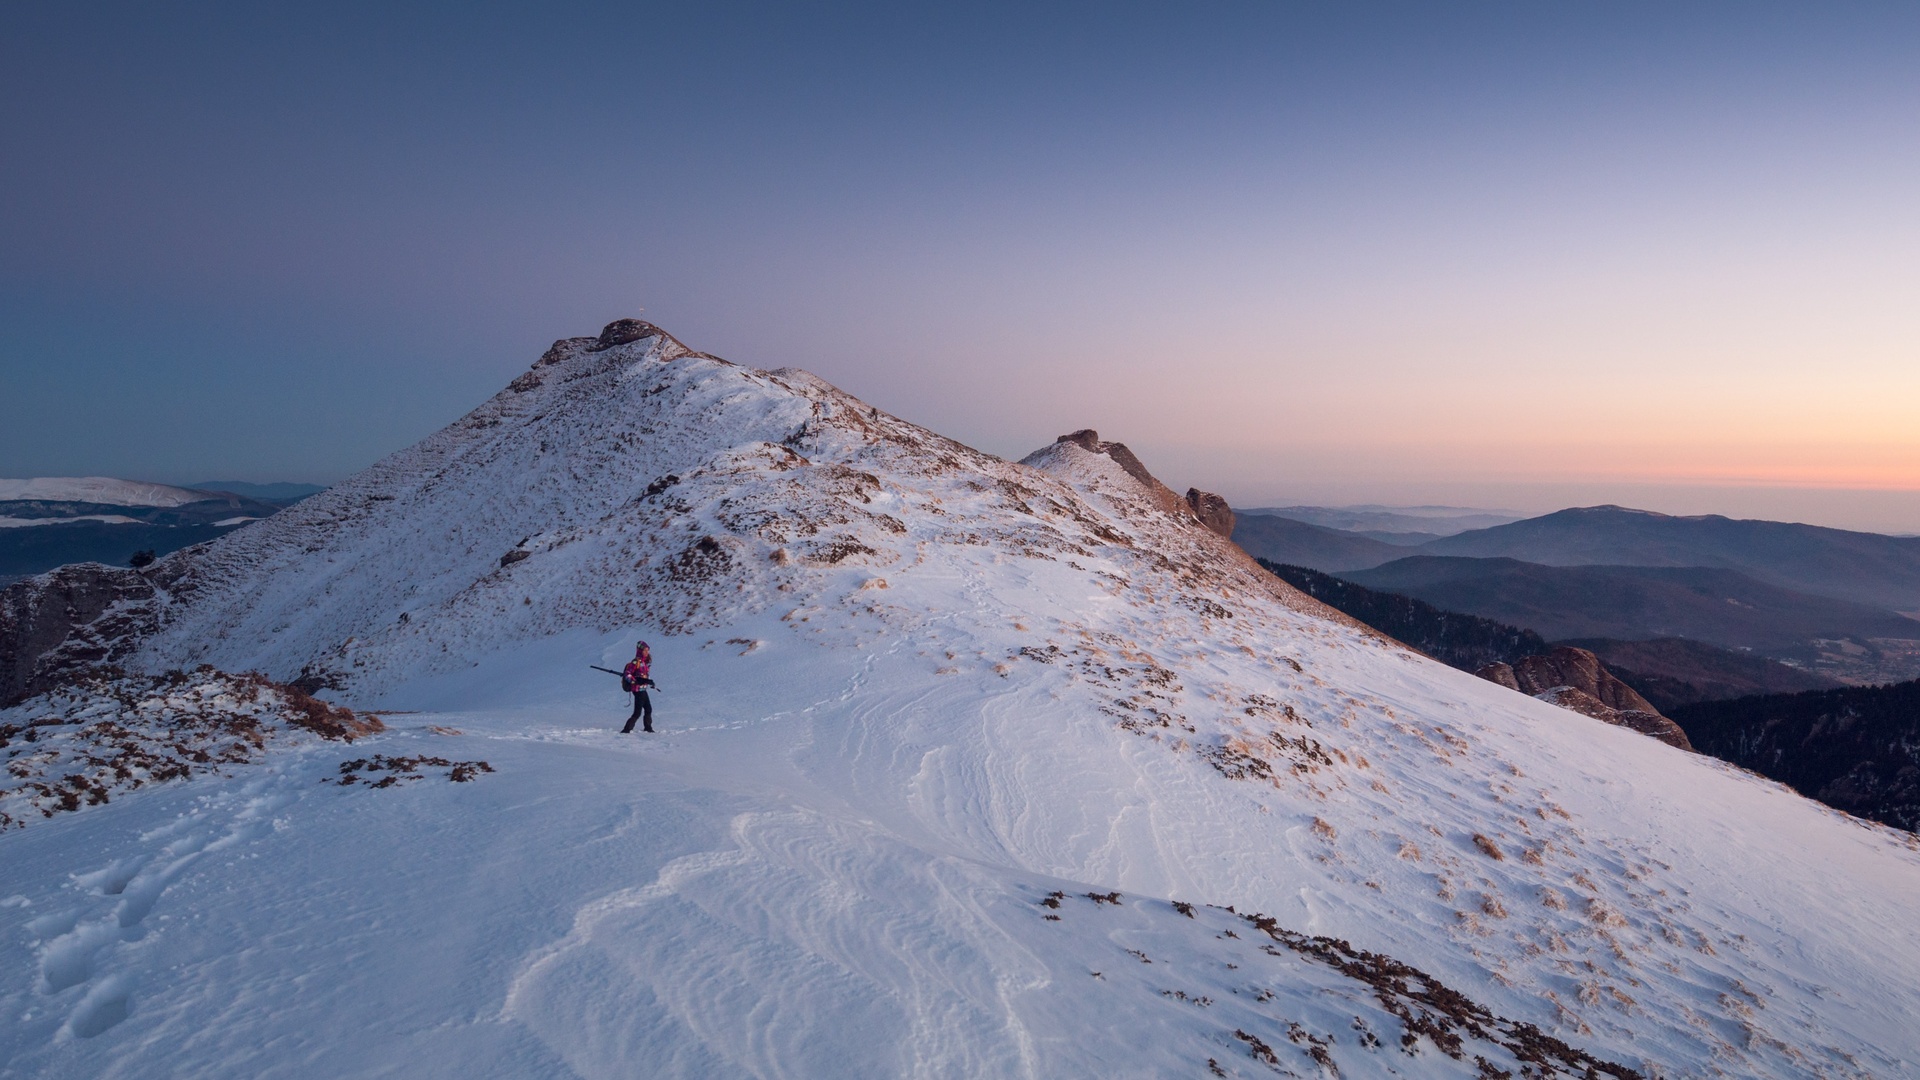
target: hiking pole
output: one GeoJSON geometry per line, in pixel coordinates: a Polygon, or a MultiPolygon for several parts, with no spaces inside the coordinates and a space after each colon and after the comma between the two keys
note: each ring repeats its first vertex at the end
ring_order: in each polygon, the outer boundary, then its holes
{"type": "MultiPolygon", "coordinates": [[[[589,667],[595,670],[617,675],[623,676],[624,672],[595,665],[589,665],[589,667]]],[[[661,689],[657,684],[644,688],[647,689],[657,691],[661,689]]]]}

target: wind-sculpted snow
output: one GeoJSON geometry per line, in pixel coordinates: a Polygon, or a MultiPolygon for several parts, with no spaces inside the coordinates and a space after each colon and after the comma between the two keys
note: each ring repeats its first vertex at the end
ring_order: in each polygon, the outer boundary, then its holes
{"type": "MultiPolygon", "coordinates": [[[[1292,592],[1106,454],[1068,440],[1009,464],[919,430],[797,371],[756,371],[690,352],[658,332],[609,347],[573,338],[476,413],[363,475],[214,545],[165,560],[139,661],[157,669],[200,662],[310,680],[405,724],[355,750],[355,760],[490,762],[482,783],[340,784],[347,754],[290,747],[262,790],[274,821],[168,879],[179,924],[90,951],[86,986],[0,980],[0,1007],[28,1019],[0,1032],[0,1050],[29,1075],[134,1075],[158,1053],[194,1075],[743,1076],[1583,1075],[1892,1076],[1917,1068],[1920,854],[1911,838],[1822,809],[1770,782],[1511,692],[1417,656],[1292,592]],[[655,646],[659,738],[613,734],[625,712],[608,674],[643,636],[655,646]]],[[[212,777],[90,808],[0,838],[17,969],[46,963],[61,935],[96,918],[90,874],[145,858],[176,817],[236,789],[212,777]]]]}

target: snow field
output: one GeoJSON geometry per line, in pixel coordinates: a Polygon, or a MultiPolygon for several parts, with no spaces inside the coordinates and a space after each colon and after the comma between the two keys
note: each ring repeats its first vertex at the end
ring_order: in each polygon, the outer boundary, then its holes
{"type": "MultiPolygon", "coordinates": [[[[1071,735],[1037,709],[1058,669],[1033,662],[968,689],[876,702],[870,690],[927,661],[904,650],[868,653],[853,677],[823,677],[809,647],[774,631],[751,653],[677,639],[660,645],[662,738],[612,735],[625,710],[591,670],[570,674],[548,655],[492,658],[481,667],[519,688],[495,713],[389,715],[395,732],[356,744],[297,749],[252,773],[145,792],[10,835],[9,886],[33,885],[0,913],[16,970],[40,969],[40,984],[8,986],[4,1006],[20,1023],[3,1054],[24,1075],[150,1076],[154,1059],[178,1063],[176,1075],[751,1076],[1199,1075],[1210,1058],[1229,1076],[1273,1075],[1235,1031],[1250,1033],[1297,1075],[1315,1075],[1309,1034],[1351,1075],[1474,1075],[1428,1042],[1408,1056],[1369,989],[1297,957],[1261,953],[1252,929],[1204,908],[1191,924],[1157,896],[1267,911],[1286,925],[1391,954],[1460,987],[1445,926],[1403,925],[1409,912],[1346,880],[1381,866],[1329,866],[1354,818],[1325,805],[1313,816],[1345,825],[1330,844],[1273,798],[1191,769],[1177,798],[1155,799],[1156,827],[1135,830],[1102,809],[1168,790],[1150,775],[1171,758],[1133,734],[1113,739],[1108,764],[1036,770],[1033,744],[1071,735]],[[497,772],[460,786],[434,775],[384,791],[337,785],[339,761],[374,753],[488,760],[497,772]],[[1264,859],[1232,852],[1262,842],[1237,816],[1232,796],[1267,800],[1264,859]],[[1038,830],[1041,821],[1079,806],[1079,826],[1038,830]],[[1068,895],[1055,924],[1038,901],[1055,889],[1068,895]],[[1172,845],[1209,816],[1208,844],[1172,845]],[[1093,867],[1086,876],[1047,874],[1038,864],[1093,867]],[[940,722],[951,726],[944,747],[921,741],[940,722]],[[1220,786],[1199,814],[1176,811],[1220,786]],[[1117,907],[1084,897],[1119,890],[1117,907]],[[1353,1019],[1384,1044],[1369,1049],[1353,1019]]],[[[1788,972],[1751,963],[1784,947],[1750,932],[1798,901],[1789,895],[1756,912],[1720,908],[1713,925],[1749,932],[1730,966],[1770,1011],[1795,1010],[1822,953],[1847,944],[1848,932],[1798,939],[1788,972]]],[[[1722,782],[1759,807],[1783,798],[1771,785],[1731,774],[1722,782]]],[[[627,646],[622,635],[566,651],[616,661],[627,646]]],[[[1826,846],[1880,835],[1834,818],[1826,846]]],[[[1846,928],[1885,915],[1857,904],[1832,914],[1846,928]]],[[[1835,979],[1853,1009],[1870,1005],[1872,987],[1835,979]]],[[[1497,996],[1472,965],[1454,960],[1481,999],[1497,996]]],[[[1703,982],[1681,1000],[1708,1007],[1716,988],[1703,982]]],[[[1623,811],[1647,802],[1597,787],[1623,811]]]]}
{"type": "MultiPolygon", "coordinates": [[[[192,781],[18,833],[13,852],[38,885],[3,908],[9,941],[35,936],[43,986],[8,986],[4,1006],[23,1020],[0,1050],[22,1075],[101,1076],[205,1075],[610,1076],[947,1076],[1076,1074],[1088,1068],[1142,1076],[1194,1071],[1208,1057],[1245,1076],[1246,1049],[1224,1024],[1286,1050],[1289,1025],[1367,1017],[1379,1032],[1396,1030],[1359,988],[1225,941],[1216,915],[1203,934],[1163,904],[1129,898],[1110,908],[1075,895],[1054,924],[1039,900],[1071,884],[912,848],[842,807],[807,805],[778,790],[777,736],[739,753],[725,726],[654,740],[450,714],[418,717],[366,745],[297,749],[243,782],[192,781]],[[465,786],[431,776],[384,791],[337,785],[338,759],[370,751],[488,759],[497,772],[465,786]],[[100,865],[76,873],[70,843],[77,825],[109,840],[100,865]],[[1222,1016],[1165,991],[1218,998],[1222,1016]],[[1145,1010],[1132,1026],[1113,1027],[1113,1009],[1145,1010]],[[706,783],[718,753],[727,756],[722,787],[706,783]]],[[[1470,1075],[1430,1045],[1380,1060],[1403,1075],[1470,1075]]],[[[1375,1053],[1336,1033],[1343,1053],[1375,1053]]]]}

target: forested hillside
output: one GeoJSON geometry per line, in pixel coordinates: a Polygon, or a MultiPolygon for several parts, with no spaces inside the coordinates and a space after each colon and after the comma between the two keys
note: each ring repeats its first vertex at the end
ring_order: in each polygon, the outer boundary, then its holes
{"type": "Polygon", "coordinates": [[[1686,706],[1671,715],[1687,729],[1699,749],[1785,783],[1804,794],[1855,815],[1920,832],[1920,680],[1896,684],[1745,698],[1686,706]]]}
{"type": "Polygon", "coordinates": [[[1261,558],[1260,564],[1299,590],[1451,666],[1473,673],[1492,663],[1511,663],[1523,657],[1548,652],[1548,643],[1536,632],[1481,617],[1443,610],[1418,599],[1369,589],[1329,574],[1301,566],[1277,563],[1261,558]]]}

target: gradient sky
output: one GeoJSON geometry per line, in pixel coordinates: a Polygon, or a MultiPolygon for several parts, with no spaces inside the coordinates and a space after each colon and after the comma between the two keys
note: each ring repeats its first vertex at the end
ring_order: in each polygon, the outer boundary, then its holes
{"type": "Polygon", "coordinates": [[[1593,501],[1920,533],[1920,5],[1732,3],[977,5],[119,5],[10,3],[0,17],[0,475],[104,474],[151,479],[336,480],[444,424],[496,391],[552,342],[641,310],[692,346],[758,366],[801,365],[896,413],[1000,455],[1017,456],[1079,426],[1128,442],[1170,483],[1216,489],[1236,503],[1454,502],[1534,511],[1593,501]]]}

